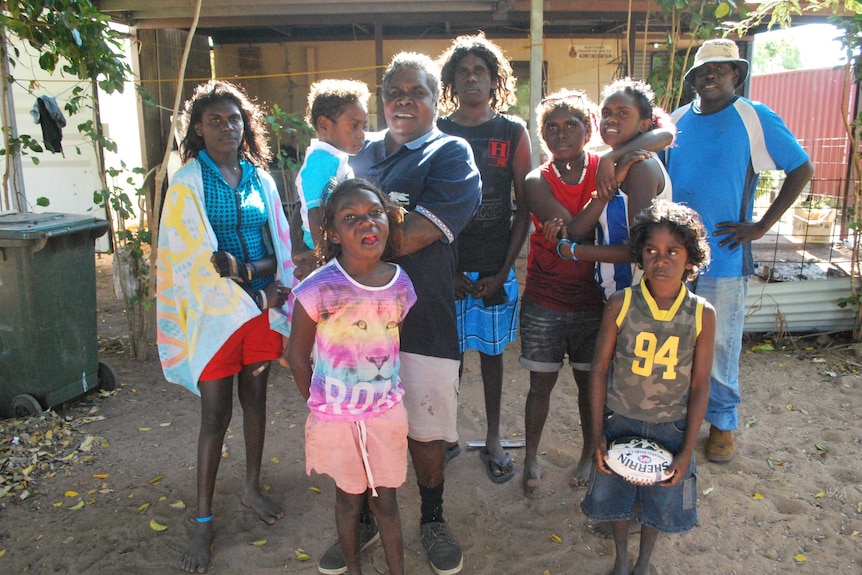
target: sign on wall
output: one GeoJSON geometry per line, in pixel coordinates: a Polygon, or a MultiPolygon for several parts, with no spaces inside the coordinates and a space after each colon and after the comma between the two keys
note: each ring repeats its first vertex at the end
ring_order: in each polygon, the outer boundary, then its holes
{"type": "Polygon", "coordinates": [[[569,58],[584,59],[613,59],[613,53],[610,46],[599,44],[590,44],[574,45],[574,44],[570,47],[569,54],[569,58]]]}

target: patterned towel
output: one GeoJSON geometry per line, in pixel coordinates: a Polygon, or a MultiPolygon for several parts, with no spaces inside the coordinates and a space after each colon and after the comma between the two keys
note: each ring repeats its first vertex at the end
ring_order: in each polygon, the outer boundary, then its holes
{"type": "MultiPolygon", "coordinates": [[[[160,359],[166,380],[186,387],[199,396],[198,378],[205,367],[225,342],[240,326],[261,313],[250,297],[233,281],[219,276],[210,261],[211,254],[218,249],[216,237],[205,214],[200,163],[194,159],[175,173],[166,196],[159,236],[157,262],[157,340],[160,359]]],[[[274,181],[265,171],[258,169],[267,206],[269,228],[278,265],[276,279],[285,285],[294,285],[289,228],[274,181]]],[[[270,326],[285,336],[290,334],[292,295],[283,308],[269,310],[270,326]]]]}

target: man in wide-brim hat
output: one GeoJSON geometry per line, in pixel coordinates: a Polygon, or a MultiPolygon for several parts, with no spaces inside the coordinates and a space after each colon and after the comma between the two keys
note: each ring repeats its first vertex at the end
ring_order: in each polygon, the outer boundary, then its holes
{"type": "Polygon", "coordinates": [[[749,67],[749,62],[739,57],[739,51],[737,45],[732,41],[728,39],[714,39],[706,42],[699,48],[696,54],[694,63],[690,69],[686,72],[685,77],[686,82],[694,88],[695,82],[695,75],[696,71],[706,64],[715,63],[731,63],[739,73],[738,78],[734,86],[735,88],[739,86],[744,82],[748,75],[749,67]]]}
{"type": "Polygon", "coordinates": [[[731,461],[735,450],[733,432],[738,426],[737,407],[741,400],[739,392],[739,364],[748,280],[754,269],[750,242],[763,236],[794,202],[813,174],[813,168],[806,153],[780,118],[766,106],[737,95],[736,90],[748,77],[749,63],[740,57],[737,45],[729,39],[713,39],[705,42],[697,51],[694,63],[684,77],[697,93],[696,100],[671,114],[677,126],[676,144],[666,153],[666,165],[673,184],[673,199],[698,211],[708,231],[712,260],[707,270],[698,277],[694,291],[708,299],[716,309],[717,322],[709,404],[705,418],[711,425],[704,451],[708,460],[720,463],[731,461]],[[776,199],[759,221],[752,222],[754,195],[760,171],[784,169],[786,178],[776,199]]]}

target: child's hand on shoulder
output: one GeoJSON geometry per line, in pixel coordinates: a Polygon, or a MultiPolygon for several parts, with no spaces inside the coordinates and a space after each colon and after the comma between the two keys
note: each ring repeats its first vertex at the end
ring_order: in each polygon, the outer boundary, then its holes
{"type": "Polygon", "coordinates": [[[637,163],[650,158],[651,156],[650,152],[640,149],[626,153],[617,163],[615,167],[615,172],[616,182],[624,182],[628,176],[628,173],[631,166],[637,163]]]}

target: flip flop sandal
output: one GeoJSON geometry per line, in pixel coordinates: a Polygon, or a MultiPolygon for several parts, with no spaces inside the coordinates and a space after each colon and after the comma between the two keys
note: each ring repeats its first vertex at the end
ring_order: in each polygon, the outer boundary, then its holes
{"type": "Polygon", "coordinates": [[[515,474],[514,462],[510,454],[506,453],[504,457],[498,458],[494,457],[484,448],[479,451],[480,460],[485,464],[487,475],[492,482],[499,484],[505,483],[513,478],[515,474]],[[496,466],[497,474],[494,466],[496,466]]]}

